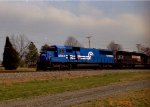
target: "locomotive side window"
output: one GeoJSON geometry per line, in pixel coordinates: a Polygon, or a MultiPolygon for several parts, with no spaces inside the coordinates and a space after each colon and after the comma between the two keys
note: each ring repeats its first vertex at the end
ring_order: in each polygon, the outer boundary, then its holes
{"type": "Polygon", "coordinates": [[[64,53],[64,49],[60,49],[60,53],[64,53]]]}
{"type": "Polygon", "coordinates": [[[123,55],[119,55],[118,58],[119,59],[123,59],[123,55]]]}
{"type": "Polygon", "coordinates": [[[71,49],[66,49],[66,52],[71,53],[74,51],[71,49]]]}
{"type": "Polygon", "coordinates": [[[132,55],[132,59],[137,60],[139,63],[141,60],[141,56],[132,55]]]}
{"type": "Polygon", "coordinates": [[[113,52],[109,51],[101,50],[100,49],[99,54],[108,55],[113,55],[113,52]]]}
{"type": "Polygon", "coordinates": [[[78,47],[73,47],[73,50],[76,51],[80,51],[80,48],[78,47]]]}

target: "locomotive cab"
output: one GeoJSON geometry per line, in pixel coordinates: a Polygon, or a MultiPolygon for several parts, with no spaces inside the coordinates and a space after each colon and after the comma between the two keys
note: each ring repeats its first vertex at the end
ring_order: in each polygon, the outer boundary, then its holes
{"type": "Polygon", "coordinates": [[[57,48],[56,46],[51,46],[45,49],[40,52],[40,55],[37,62],[37,70],[45,70],[48,68],[46,67],[51,67],[51,61],[52,57],[58,57],[58,53],[57,48]]]}

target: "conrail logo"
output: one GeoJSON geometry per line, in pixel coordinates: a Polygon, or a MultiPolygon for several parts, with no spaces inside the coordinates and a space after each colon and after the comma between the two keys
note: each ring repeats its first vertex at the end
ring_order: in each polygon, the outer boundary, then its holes
{"type": "Polygon", "coordinates": [[[84,56],[78,55],[78,58],[81,59],[87,60],[91,60],[91,57],[94,56],[93,52],[89,51],[91,52],[88,52],[88,56],[84,56]]]}
{"type": "Polygon", "coordinates": [[[92,57],[90,56],[94,56],[93,52],[89,52],[88,55],[88,56],[92,57]]]}
{"type": "MultiPolygon", "coordinates": [[[[85,56],[77,55],[77,59],[87,60],[91,60],[91,57],[94,56],[93,52],[90,51],[90,53],[89,51],[87,56],[85,56]]],[[[60,55],[62,54],[58,55],[58,57],[66,57],[67,60],[69,55],[60,55]]],[[[76,56],[74,55],[70,55],[70,59],[76,59],[76,56]]]]}

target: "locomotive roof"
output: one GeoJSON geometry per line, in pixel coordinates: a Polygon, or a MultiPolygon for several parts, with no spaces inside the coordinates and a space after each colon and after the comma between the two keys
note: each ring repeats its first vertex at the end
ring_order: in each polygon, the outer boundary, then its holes
{"type": "Polygon", "coordinates": [[[72,48],[72,46],[59,45],[51,45],[53,46],[49,46],[51,47],[64,48],[72,48]]]}
{"type": "Polygon", "coordinates": [[[111,51],[112,53],[112,50],[106,49],[98,49],[101,51],[111,51]]]}
{"type": "Polygon", "coordinates": [[[122,54],[131,55],[145,55],[147,54],[135,52],[122,51],[117,51],[118,54],[122,54]]]}
{"type": "MultiPolygon", "coordinates": [[[[84,48],[86,47],[76,47],[72,46],[60,45],[51,45],[53,46],[49,46],[51,47],[64,48],[72,49],[73,48],[84,48]]],[[[111,50],[107,49],[101,49],[91,48],[85,48],[87,49],[94,49],[102,51],[108,51],[113,52],[111,50]]]]}

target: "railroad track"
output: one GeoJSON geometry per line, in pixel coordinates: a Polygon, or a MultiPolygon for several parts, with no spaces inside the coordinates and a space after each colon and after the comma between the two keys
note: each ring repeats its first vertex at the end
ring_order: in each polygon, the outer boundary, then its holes
{"type": "Polygon", "coordinates": [[[56,69],[43,71],[44,70],[38,71],[35,70],[37,69],[31,70],[0,70],[0,73],[24,73],[37,72],[55,72],[60,71],[58,72],[69,71],[94,71],[107,70],[129,70],[127,69],[133,70],[131,69],[136,70],[150,70],[150,68],[137,67],[135,68],[96,68],[88,69],[82,68],[74,69],[66,70],[68,69],[60,70],[56,69]]]}

